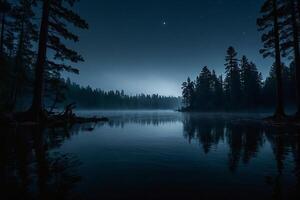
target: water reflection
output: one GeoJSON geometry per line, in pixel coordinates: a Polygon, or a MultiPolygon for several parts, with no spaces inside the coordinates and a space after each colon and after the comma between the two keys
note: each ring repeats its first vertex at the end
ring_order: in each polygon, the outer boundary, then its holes
{"type": "MultiPolygon", "coordinates": [[[[277,170],[276,174],[267,176],[265,177],[265,181],[272,189],[272,199],[298,199],[300,194],[300,134],[300,130],[296,128],[280,128],[270,127],[258,121],[247,120],[245,121],[240,121],[236,119],[222,119],[218,118],[212,119],[202,118],[196,115],[185,115],[183,120],[184,132],[184,137],[190,142],[193,140],[197,140],[202,147],[204,152],[208,154],[213,146],[218,146],[219,143],[224,143],[229,147],[228,158],[228,168],[233,174],[237,170],[241,162],[246,165],[250,163],[251,159],[256,158],[263,147],[269,143],[273,152],[276,164],[277,170]],[[293,164],[293,173],[297,180],[297,185],[288,189],[288,193],[283,194],[283,188],[285,185],[283,178],[283,172],[286,165],[290,165],[293,164]],[[287,157],[292,157],[292,161],[287,161],[287,157]]],[[[252,169],[256,171],[260,169],[252,169]]]]}
{"type": "Polygon", "coordinates": [[[58,148],[64,141],[66,139],[70,137],[70,133],[62,128],[62,130],[56,129],[43,130],[38,127],[26,128],[19,129],[1,128],[0,151],[0,169],[1,175],[0,180],[1,198],[8,199],[77,199],[78,195],[75,195],[72,191],[72,189],[76,183],[80,181],[80,177],[76,173],[76,168],[81,164],[74,155],[64,154],[53,150],[58,148]]]}
{"type": "MultiPolygon", "coordinates": [[[[104,196],[108,200],[113,195],[124,198],[118,199],[133,199],[130,190],[139,200],[141,196],[149,198],[158,191],[161,196],[171,196],[173,200],[183,196],[196,197],[191,199],[198,199],[199,195],[207,196],[211,199],[222,199],[225,193],[232,192],[231,196],[246,197],[243,199],[295,199],[299,198],[300,184],[300,130],[293,128],[276,128],[268,127],[249,117],[240,117],[234,116],[185,114],[177,113],[126,113],[110,115],[112,120],[107,124],[87,124],[70,127],[51,129],[28,128],[16,129],[1,128],[0,141],[0,186],[1,198],[10,199],[93,199],[86,193],[95,193],[94,200],[104,196]],[[80,158],[79,153],[61,151],[62,147],[68,140],[69,146],[81,144],[87,141],[93,148],[89,149],[79,149],[85,156],[80,158]],[[208,175],[213,170],[206,167],[201,168],[207,157],[213,158],[215,169],[222,177],[213,177],[208,175]],[[89,183],[81,169],[81,161],[89,169],[93,170],[93,175],[88,172],[88,176],[101,177],[89,183]],[[169,131],[177,130],[180,134],[178,138],[169,133],[167,138],[161,138],[156,134],[146,137],[141,136],[152,132],[163,134],[169,131]],[[245,179],[249,181],[247,188],[240,191],[234,181],[238,179],[242,184],[245,179]],[[234,188],[224,192],[224,188],[217,187],[223,179],[225,183],[234,188]],[[258,190],[264,184],[263,192],[267,194],[253,193],[245,196],[245,192],[258,190]],[[126,185],[118,186],[116,174],[123,178],[126,185]],[[92,184],[97,189],[93,192],[79,187],[90,188],[92,184]],[[265,165],[270,166],[268,171],[264,172],[259,168],[265,165]],[[153,186],[151,180],[157,180],[159,187],[153,186]],[[83,136],[87,132],[91,133],[88,141],[83,136]],[[246,177],[248,172],[260,177],[246,177]],[[174,180],[166,185],[164,178],[174,180]],[[253,162],[259,162],[263,164],[252,166],[253,162]],[[122,130],[122,134],[117,134],[115,130],[122,130]],[[194,154],[194,151],[200,151],[204,154],[194,154]],[[148,179],[141,178],[141,174],[148,177],[148,179]],[[139,187],[147,188],[139,192],[139,187]],[[121,191],[125,192],[127,196],[123,197],[121,191]],[[225,157],[217,156],[216,151],[225,157]],[[222,162],[227,163],[223,170],[222,162]],[[77,142],[72,141],[73,137],[77,138],[77,142]],[[164,194],[171,191],[171,195],[164,194]],[[131,134],[138,131],[140,134],[131,134]],[[90,155],[91,152],[98,155],[90,155]],[[186,173],[183,177],[182,171],[186,173]],[[197,148],[192,148],[196,144],[197,148]],[[245,170],[248,166],[252,167],[245,170]]],[[[156,194],[156,199],[160,199],[156,194]]]]}
{"type": "Polygon", "coordinates": [[[185,115],[183,122],[184,128],[184,137],[188,139],[189,141],[194,140],[198,140],[199,144],[201,144],[205,153],[208,154],[213,146],[217,146],[221,142],[225,143],[229,146],[228,161],[230,170],[233,172],[237,169],[239,162],[242,162],[246,164],[254,157],[256,156],[260,148],[264,145],[265,137],[264,130],[263,126],[259,123],[248,121],[247,123],[243,122],[236,123],[234,120],[217,118],[213,119],[201,118],[191,115],[185,115]]]}

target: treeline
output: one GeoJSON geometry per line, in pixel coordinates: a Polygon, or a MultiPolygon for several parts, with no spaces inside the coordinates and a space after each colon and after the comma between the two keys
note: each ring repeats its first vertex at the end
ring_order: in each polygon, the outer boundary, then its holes
{"type": "Polygon", "coordinates": [[[147,95],[143,94],[131,96],[125,94],[123,90],[121,91],[109,91],[107,92],[100,89],[93,89],[89,86],[83,87],[75,83],[73,83],[68,79],[65,83],[65,87],[67,88],[64,102],[76,102],[79,108],[94,109],[176,109],[180,108],[181,104],[181,98],[177,97],[169,97],[161,96],[156,94],[152,95],[147,95]]]}
{"type": "Polygon", "coordinates": [[[264,81],[253,63],[245,62],[247,60],[244,56],[241,60],[237,59],[237,55],[234,48],[230,47],[227,52],[226,61],[226,74],[224,80],[220,77],[216,78],[213,72],[209,73],[207,69],[203,69],[196,81],[189,80],[183,84],[183,91],[184,101],[187,110],[238,110],[243,109],[252,110],[252,108],[267,107],[275,106],[274,118],[280,120],[286,117],[285,107],[287,103],[296,101],[296,117],[300,119],[300,48],[299,44],[300,28],[300,2],[297,0],[265,0],[261,7],[260,16],[257,20],[258,29],[262,34],[262,39],[263,47],[260,51],[264,58],[270,57],[274,59],[274,65],[269,77],[264,81]],[[283,57],[291,58],[293,64],[287,69],[282,62],[283,57]],[[210,73],[212,78],[207,78],[210,73]]]}
{"type": "MultiPolygon", "coordinates": [[[[276,75],[275,66],[271,67],[269,75],[264,81],[262,75],[258,70],[256,64],[248,60],[246,56],[239,58],[237,53],[233,47],[229,47],[225,59],[225,76],[217,75],[214,70],[210,70],[207,66],[203,67],[200,73],[195,80],[187,79],[182,85],[182,91],[184,105],[186,110],[209,111],[253,111],[263,109],[272,109],[276,104],[276,80],[276,75]]],[[[293,62],[288,67],[282,64],[282,76],[284,91],[284,101],[286,105],[291,107],[295,106],[296,100],[296,85],[295,66],[293,62]]]]}

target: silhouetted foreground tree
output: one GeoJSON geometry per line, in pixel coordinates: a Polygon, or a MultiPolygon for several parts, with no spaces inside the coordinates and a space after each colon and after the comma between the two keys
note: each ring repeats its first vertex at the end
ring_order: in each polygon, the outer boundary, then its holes
{"type": "Polygon", "coordinates": [[[1,27],[0,44],[0,55],[3,60],[4,55],[5,47],[7,48],[8,41],[10,40],[9,38],[11,35],[11,31],[9,26],[9,22],[7,19],[10,14],[11,8],[11,4],[6,0],[1,0],[0,3],[1,22],[1,27]]]}
{"type": "Polygon", "coordinates": [[[71,10],[77,0],[59,0],[55,1],[51,0],[42,0],[42,16],[40,28],[37,62],[35,69],[35,77],[33,99],[30,111],[32,114],[34,119],[39,120],[40,117],[43,117],[44,110],[42,101],[44,89],[44,82],[46,75],[51,76],[51,72],[57,73],[64,70],[70,72],[78,73],[78,71],[71,66],[68,66],[61,62],[67,60],[76,63],[84,59],[75,51],[67,47],[62,43],[62,39],[69,40],[76,42],[80,39],[78,37],[67,29],[66,22],[72,24],[76,27],[83,29],[87,29],[88,25],[82,18],[71,10]],[[54,51],[54,60],[59,60],[59,63],[47,59],[47,50],[49,49],[54,51]]]}
{"type": "Polygon", "coordinates": [[[33,0],[20,0],[19,4],[15,5],[12,11],[13,23],[14,30],[16,37],[16,46],[15,55],[12,74],[13,78],[11,85],[11,92],[8,105],[10,110],[14,110],[16,105],[17,100],[19,96],[23,96],[20,93],[24,92],[25,89],[29,87],[28,83],[30,79],[30,73],[34,63],[35,59],[35,53],[33,49],[33,45],[37,40],[37,26],[33,22],[35,15],[33,11],[33,7],[35,4],[33,0]]]}
{"type": "Polygon", "coordinates": [[[280,32],[282,29],[282,23],[280,23],[280,19],[282,12],[283,7],[281,1],[275,0],[266,0],[261,9],[261,13],[262,17],[257,20],[257,23],[259,27],[259,30],[264,32],[262,37],[262,41],[265,47],[259,52],[265,57],[275,57],[276,77],[277,87],[277,100],[276,109],[274,117],[279,119],[285,116],[283,97],[282,69],[281,55],[280,42],[280,32]]]}
{"type": "Polygon", "coordinates": [[[68,24],[83,29],[87,29],[89,25],[78,15],[72,11],[73,6],[79,0],[22,0],[12,1],[0,0],[1,33],[0,38],[0,64],[1,69],[0,92],[0,112],[1,123],[11,123],[17,121],[21,122],[25,121],[44,122],[54,125],[59,124],[95,121],[104,121],[108,119],[104,118],[93,118],[87,119],[78,117],[69,110],[67,115],[49,115],[45,108],[46,102],[45,97],[49,97],[53,99],[52,108],[60,101],[64,100],[64,86],[61,81],[61,72],[64,71],[78,73],[78,70],[65,63],[76,63],[84,60],[77,52],[63,44],[63,40],[70,40],[76,42],[79,40],[78,36],[69,31],[68,24]],[[16,106],[20,102],[25,103],[32,102],[29,111],[24,113],[14,112],[15,110],[20,111],[16,106]],[[32,8],[41,5],[41,12],[37,11],[40,7],[32,8]],[[40,30],[38,34],[37,29],[38,26],[40,30]],[[34,43],[38,41],[38,45],[34,43]],[[51,60],[50,55],[53,57],[51,60]],[[3,112],[9,112],[4,114],[3,112]]]}
{"type": "Polygon", "coordinates": [[[295,83],[295,89],[297,97],[297,110],[296,115],[299,119],[300,115],[300,59],[299,38],[300,34],[299,30],[300,20],[300,2],[297,0],[286,0],[282,3],[284,3],[284,10],[282,20],[283,27],[283,31],[281,37],[282,42],[281,47],[284,53],[283,56],[288,56],[292,55],[294,61],[293,61],[295,66],[294,71],[296,80],[295,83]]]}
{"type": "Polygon", "coordinates": [[[10,73],[8,65],[10,64],[8,58],[7,60],[8,53],[8,49],[6,49],[6,45],[10,39],[9,36],[11,36],[10,25],[9,27],[8,19],[10,14],[11,8],[11,4],[9,3],[5,0],[1,0],[0,3],[0,18],[1,16],[0,22],[0,26],[1,30],[0,35],[0,106],[3,107],[6,102],[6,96],[9,92],[8,88],[9,80],[10,82],[9,75],[10,73]]]}

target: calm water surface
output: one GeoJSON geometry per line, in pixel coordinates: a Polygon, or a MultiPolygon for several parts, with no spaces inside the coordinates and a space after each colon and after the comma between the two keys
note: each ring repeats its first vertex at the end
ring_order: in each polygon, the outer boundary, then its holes
{"type": "Polygon", "coordinates": [[[111,119],[109,123],[77,125],[73,127],[66,128],[42,130],[38,128],[30,129],[23,128],[14,130],[2,128],[0,144],[0,181],[1,199],[134,199],[298,199],[300,192],[300,131],[292,128],[272,128],[261,125],[257,119],[263,117],[258,115],[188,114],[166,111],[83,111],[79,113],[86,116],[105,115],[111,119]]]}

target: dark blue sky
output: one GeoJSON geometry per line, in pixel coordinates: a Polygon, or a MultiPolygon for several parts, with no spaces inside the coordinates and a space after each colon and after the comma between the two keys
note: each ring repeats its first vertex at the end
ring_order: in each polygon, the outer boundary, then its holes
{"type": "Polygon", "coordinates": [[[81,72],[80,76],[71,76],[72,80],[84,85],[90,85],[94,88],[100,88],[105,90],[114,89],[123,89],[129,94],[142,93],[156,93],[164,95],[180,95],[180,84],[190,75],[193,79],[200,71],[201,67],[206,65],[220,73],[224,73],[224,58],[227,47],[233,45],[241,56],[245,54],[256,63],[264,75],[269,71],[271,60],[265,60],[259,55],[260,41],[260,35],[257,31],[256,20],[263,0],[96,0],[82,0],[77,7],[78,12],[90,23],[90,31],[80,32],[81,40],[76,46],[85,58],[86,62],[79,65],[81,72]]]}

